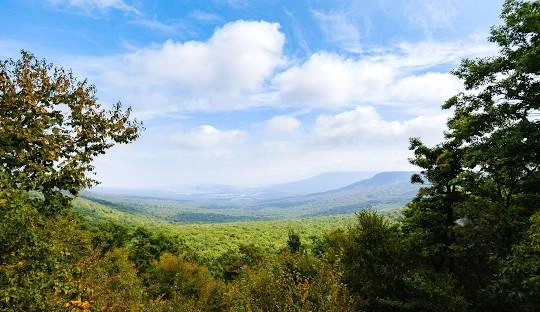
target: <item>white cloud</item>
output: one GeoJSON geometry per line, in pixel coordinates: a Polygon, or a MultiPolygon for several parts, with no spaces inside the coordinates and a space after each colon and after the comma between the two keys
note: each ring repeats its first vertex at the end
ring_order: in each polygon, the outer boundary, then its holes
{"type": "MultiPolygon", "coordinates": [[[[299,42],[304,54],[293,51],[295,45],[285,47],[286,38],[279,24],[262,21],[236,21],[217,27],[209,37],[190,41],[171,40],[132,48],[123,53],[102,57],[79,56],[51,59],[55,64],[74,68],[77,77],[86,77],[97,86],[99,100],[106,103],[122,100],[125,104],[134,106],[134,114],[146,121],[147,130],[135,144],[117,147],[97,162],[96,167],[106,183],[116,183],[120,186],[167,186],[179,182],[193,184],[201,183],[254,184],[281,182],[327,171],[350,170],[393,170],[408,169],[408,137],[419,136],[429,144],[440,141],[447,116],[439,110],[440,103],[462,88],[458,80],[446,72],[462,58],[493,55],[495,49],[480,38],[463,38],[451,41],[406,42],[371,50],[361,46],[370,19],[362,20],[362,3],[351,13],[339,13],[348,4],[340,4],[338,10],[312,11],[332,51],[310,52],[319,42],[310,47],[306,39],[312,39],[313,32],[304,30],[291,12],[284,10],[293,22],[285,28],[299,42]],[[298,120],[295,114],[274,116],[266,121],[267,113],[280,114],[298,109],[309,111],[298,120]],[[202,123],[219,119],[235,125],[230,128],[202,123]],[[175,121],[173,112],[185,113],[185,119],[175,121]],[[264,110],[237,111],[264,105],[264,110]]],[[[176,35],[183,25],[181,20],[162,21],[141,15],[137,7],[141,2],[130,0],[48,0],[62,8],[72,7],[80,11],[106,11],[125,12],[129,22],[176,35]]],[[[430,3],[411,13],[411,24],[421,28],[424,18],[433,27],[447,27],[455,16],[452,0],[434,0],[445,5],[442,10],[430,3]]],[[[187,15],[186,25],[203,21],[205,25],[223,21],[220,17],[199,10],[187,15]]],[[[14,56],[21,45],[0,41],[0,54],[14,56]]],[[[378,0],[398,9],[406,2],[421,6],[420,0],[398,0],[399,6],[388,0],[378,0]]],[[[231,5],[248,6],[247,0],[231,0],[231,5]]]]}
{"type": "Polygon", "coordinates": [[[456,94],[462,87],[461,81],[456,77],[448,73],[433,73],[430,72],[420,75],[407,76],[395,82],[395,84],[389,88],[388,101],[394,101],[397,103],[409,103],[412,105],[422,105],[422,103],[437,103],[441,104],[445,100],[456,94]]]}
{"type": "Polygon", "coordinates": [[[380,63],[346,58],[331,53],[315,53],[305,63],[292,67],[277,75],[273,81],[280,93],[281,99],[284,103],[289,103],[303,106],[322,107],[346,107],[361,99],[372,90],[380,90],[391,83],[395,74],[392,69],[380,63]]]}
{"type": "Polygon", "coordinates": [[[193,41],[181,43],[169,40],[157,48],[147,48],[127,56],[128,65],[137,70],[142,74],[152,79],[151,83],[156,84],[173,82],[191,91],[198,92],[223,92],[227,94],[238,94],[248,91],[254,91],[260,88],[265,79],[269,77],[278,65],[282,63],[281,54],[284,41],[284,37],[279,31],[279,25],[265,22],[238,21],[229,23],[218,29],[207,42],[193,41]]]}
{"type": "Polygon", "coordinates": [[[297,130],[301,127],[301,122],[294,117],[290,116],[274,116],[266,122],[265,126],[265,130],[270,133],[288,133],[297,130]]]}
{"type": "Polygon", "coordinates": [[[282,51],[285,39],[283,34],[279,30],[279,24],[260,21],[245,21],[241,20],[226,24],[216,29],[213,35],[206,41],[196,41],[178,42],[169,40],[161,45],[146,47],[127,54],[102,58],[92,58],[86,57],[69,61],[85,76],[89,76],[107,100],[114,101],[118,95],[122,95],[124,101],[135,106],[138,112],[144,115],[152,114],[157,115],[173,111],[196,109],[212,109],[223,110],[258,105],[267,99],[267,80],[271,78],[277,68],[285,63],[282,51]]]}
{"type": "Polygon", "coordinates": [[[82,9],[87,11],[91,11],[96,9],[103,10],[110,9],[114,9],[138,15],[141,15],[141,12],[136,8],[128,4],[122,0],[50,0],[48,1],[54,5],[65,5],[73,7],[78,7],[82,9]]]}
{"type": "Polygon", "coordinates": [[[429,142],[436,142],[442,139],[442,135],[446,125],[447,114],[441,112],[437,115],[425,116],[418,116],[408,120],[400,121],[389,121],[382,118],[373,107],[358,107],[353,110],[346,111],[333,115],[322,115],[317,118],[313,130],[314,139],[322,143],[336,145],[384,145],[390,143],[406,143],[409,137],[421,137],[429,142]]]}
{"type": "Polygon", "coordinates": [[[490,56],[494,55],[497,51],[496,45],[488,43],[484,40],[483,36],[474,35],[470,38],[466,38],[462,40],[452,41],[434,41],[430,40],[418,42],[403,42],[398,44],[395,52],[384,55],[380,59],[386,62],[393,67],[407,69],[424,69],[440,65],[452,65],[457,63],[464,58],[490,56]]]}
{"type": "Polygon", "coordinates": [[[171,41],[138,49],[133,52],[109,57],[66,59],[62,63],[74,67],[78,76],[89,76],[89,80],[96,83],[100,100],[110,103],[120,98],[126,104],[134,106],[134,112],[142,119],[160,118],[172,112],[195,111],[221,111],[225,118],[239,118],[233,110],[264,106],[272,108],[295,107],[323,113],[312,124],[309,113],[303,124],[292,116],[280,116],[231,129],[205,125],[182,131],[176,129],[154,130],[149,128],[140,141],[100,162],[99,168],[104,180],[119,181],[120,165],[130,175],[144,176],[139,184],[205,183],[257,184],[279,182],[326,171],[347,170],[390,170],[411,169],[406,158],[411,155],[407,148],[409,137],[419,136],[429,144],[440,141],[447,116],[439,110],[441,103],[461,88],[460,83],[445,70],[464,57],[473,57],[493,54],[492,46],[471,39],[457,42],[431,42],[403,43],[385,50],[376,50],[350,56],[321,51],[310,55],[307,59],[291,62],[283,53],[285,38],[278,24],[261,21],[236,21],[218,28],[208,40],[180,42],[171,41]],[[253,126],[262,127],[264,132],[247,133],[253,126]],[[401,119],[392,118],[384,112],[391,111],[401,119]],[[119,164],[128,157],[131,164],[119,164]]]}
{"type": "Polygon", "coordinates": [[[187,147],[203,148],[203,149],[219,147],[225,147],[239,143],[244,139],[245,133],[239,130],[220,130],[210,125],[202,125],[192,129],[186,133],[175,135],[172,137],[172,141],[187,147]]]}
{"type": "Polygon", "coordinates": [[[360,104],[401,106],[405,109],[438,106],[450,96],[462,90],[459,81],[450,74],[427,70],[437,66],[452,66],[461,58],[489,55],[494,53],[493,46],[473,41],[438,43],[437,42],[404,43],[389,51],[376,51],[368,56],[346,57],[333,53],[320,52],[312,55],[304,62],[290,67],[274,77],[273,83],[278,91],[279,102],[308,107],[343,108],[350,107],[360,104]]]}
{"type": "Polygon", "coordinates": [[[312,123],[305,122],[302,127],[306,131],[295,131],[294,135],[276,136],[265,136],[255,132],[249,133],[244,129],[253,129],[252,124],[239,129],[223,129],[209,125],[198,126],[184,131],[177,130],[177,124],[149,128],[137,142],[114,150],[96,164],[101,179],[107,182],[113,181],[120,186],[164,187],[179,184],[197,184],[220,183],[251,186],[293,180],[328,171],[381,170],[408,170],[412,168],[406,159],[412,155],[408,148],[408,137],[419,136],[428,144],[439,142],[446,119],[445,114],[423,115],[403,120],[395,120],[383,117],[374,107],[359,107],[332,114],[322,114],[312,123]]]}
{"type": "Polygon", "coordinates": [[[391,106],[409,114],[426,109],[438,109],[443,101],[461,89],[459,82],[445,71],[464,57],[492,55],[494,51],[492,46],[476,39],[453,42],[432,42],[402,43],[385,50],[375,50],[352,56],[348,56],[322,51],[310,55],[307,59],[293,62],[284,55],[285,37],[277,23],[241,20],[226,24],[216,29],[213,35],[205,41],[191,41],[181,42],[169,40],[162,44],[144,47],[125,54],[107,57],[84,57],[66,60],[80,75],[95,83],[103,102],[114,102],[119,99],[135,108],[137,114],[146,118],[152,118],[175,112],[194,110],[233,110],[264,106],[278,107],[320,108],[333,110],[346,109],[359,105],[380,106],[391,106]]]}

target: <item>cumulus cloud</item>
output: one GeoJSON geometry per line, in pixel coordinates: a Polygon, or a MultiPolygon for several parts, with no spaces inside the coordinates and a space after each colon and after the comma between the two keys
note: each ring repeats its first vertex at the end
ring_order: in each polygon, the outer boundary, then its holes
{"type": "Polygon", "coordinates": [[[462,87],[462,83],[453,75],[446,73],[433,73],[430,72],[420,75],[407,76],[397,81],[389,90],[387,102],[393,101],[397,103],[410,103],[410,105],[420,105],[423,103],[437,103],[442,104],[443,101],[456,94],[462,87]]]}
{"type": "Polygon", "coordinates": [[[357,107],[357,108],[332,115],[322,115],[317,118],[313,130],[314,138],[318,141],[323,143],[335,145],[378,145],[399,142],[406,143],[409,137],[421,137],[429,142],[435,142],[441,139],[448,115],[444,113],[439,113],[438,115],[424,116],[420,115],[411,119],[400,121],[395,120],[393,121],[383,119],[373,107],[357,107]]]}
{"type": "Polygon", "coordinates": [[[138,15],[141,15],[141,12],[136,8],[128,4],[122,0],[50,0],[48,1],[54,5],[63,6],[78,7],[82,9],[87,11],[91,11],[96,9],[103,10],[110,9],[114,9],[138,15]]]}
{"type": "Polygon", "coordinates": [[[241,20],[226,24],[216,29],[213,35],[206,41],[197,41],[177,42],[170,39],[161,45],[146,47],[127,54],[105,58],[81,58],[70,62],[84,74],[93,78],[98,88],[108,97],[112,94],[123,94],[128,102],[133,103],[139,111],[165,113],[177,110],[204,109],[213,109],[222,110],[261,105],[261,101],[265,101],[266,80],[270,78],[278,67],[285,63],[282,51],[285,39],[283,34],[279,29],[279,24],[260,21],[245,21],[241,20]]]}
{"type": "Polygon", "coordinates": [[[136,68],[143,74],[153,78],[153,83],[159,83],[174,82],[190,91],[201,92],[214,92],[219,91],[233,94],[257,90],[265,79],[270,76],[276,67],[282,62],[281,53],[284,42],[284,36],[279,30],[279,25],[275,23],[242,21],[236,21],[225,25],[217,30],[207,42],[191,41],[182,43],[169,40],[157,48],[147,48],[127,56],[128,63],[132,68],[136,68]]]}
{"type": "Polygon", "coordinates": [[[460,82],[449,73],[429,72],[428,69],[437,66],[454,64],[461,58],[492,54],[494,50],[492,46],[487,44],[470,42],[444,43],[423,42],[415,44],[405,43],[398,45],[396,49],[391,51],[383,51],[367,57],[347,57],[333,53],[321,52],[312,55],[304,62],[290,67],[275,76],[273,82],[278,91],[281,102],[310,107],[345,108],[360,104],[375,105],[397,105],[406,108],[415,107],[438,106],[450,96],[462,90],[460,82]]]}
{"type": "Polygon", "coordinates": [[[284,52],[285,38],[278,24],[261,21],[236,21],[220,27],[206,40],[180,42],[171,40],[161,44],[149,46],[116,56],[64,60],[74,68],[78,76],[87,76],[96,83],[100,100],[112,102],[120,97],[126,104],[134,106],[137,117],[156,122],[173,111],[196,115],[200,113],[222,114],[220,118],[238,118],[237,110],[266,106],[274,112],[283,112],[284,108],[299,108],[308,112],[302,122],[292,115],[278,115],[271,118],[239,123],[234,129],[224,129],[211,125],[190,124],[188,130],[168,129],[140,141],[146,143],[130,146],[134,150],[116,157],[121,160],[136,153],[140,163],[151,162],[155,168],[137,173],[147,177],[145,183],[158,171],[164,176],[181,171],[185,181],[236,183],[270,183],[325,171],[346,170],[396,170],[408,168],[408,137],[419,136],[430,145],[441,139],[447,116],[439,110],[440,104],[461,89],[460,81],[442,69],[456,64],[459,59],[493,54],[493,47],[479,41],[401,43],[386,49],[351,55],[320,51],[299,60],[288,59],[284,52]],[[248,129],[263,129],[248,135],[248,129]]]}
{"type": "Polygon", "coordinates": [[[304,106],[325,107],[343,107],[348,106],[370,94],[371,90],[380,90],[391,83],[395,74],[392,69],[376,62],[357,60],[342,57],[336,54],[322,52],[313,54],[305,63],[290,68],[276,76],[273,81],[279,91],[282,101],[304,106]]]}
{"type": "Polygon", "coordinates": [[[297,118],[290,116],[274,116],[266,122],[265,126],[265,130],[270,133],[287,133],[295,131],[301,127],[301,122],[297,118]]]}
{"type": "Polygon", "coordinates": [[[239,130],[220,130],[210,125],[202,125],[192,129],[185,133],[173,136],[172,141],[178,143],[184,146],[189,147],[207,149],[205,148],[225,147],[239,143],[244,139],[245,133],[239,130]]]}
{"type": "Polygon", "coordinates": [[[431,42],[402,43],[385,50],[375,50],[353,56],[321,51],[312,54],[304,60],[291,61],[284,53],[285,36],[277,23],[240,20],[228,23],[216,29],[211,37],[203,41],[167,41],[162,44],[147,46],[125,54],[107,57],[84,57],[66,60],[81,76],[89,77],[96,85],[104,101],[115,102],[121,94],[123,102],[135,107],[137,114],[146,118],[158,117],[169,113],[193,110],[238,110],[260,106],[281,107],[318,108],[334,110],[349,109],[358,105],[381,106],[392,106],[408,113],[420,110],[438,108],[445,99],[461,90],[461,85],[457,79],[447,72],[437,70],[454,66],[461,58],[492,55],[494,51],[493,46],[473,39],[456,42],[431,42]]]}
{"type": "Polygon", "coordinates": [[[219,118],[239,118],[234,111],[255,107],[298,108],[308,111],[302,123],[292,115],[278,115],[266,120],[254,120],[252,124],[240,123],[231,130],[210,125],[189,124],[187,130],[169,129],[156,130],[149,127],[140,142],[117,154],[111,153],[109,164],[106,159],[99,163],[100,171],[118,177],[117,162],[130,156],[131,164],[124,169],[145,177],[140,183],[164,183],[160,177],[167,176],[164,181],[175,181],[180,178],[170,172],[181,172],[183,180],[192,183],[271,183],[326,171],[347,170],[396,170],[409,168],[408,137],[419,136],[430,145],[441,140],[447,116],[439,111],[440,103],[461,89],[460,81],[440,68],[447,68],[463,58],[494,54],[492,46],[477,41],[400,43],[387,49],[351,55],[320,51],[299,60],[288,59],[284,52],[285,37],[278,24],[261,21],[235,21],[218,28],[207,40],[181,42],[169,40],[162,44],[147,46],[124,54],[107,57],[85,57],[63,61],[75,69],[77,76],[86,76],[96,84],[101,101],[110,102],[120,99],[133,106],[138,118],[155,120],[174,112],[224,114],[219,118]],[[262,129],[265,133],[247,133],[253,128],[262,129]],[[399,120],[382,112],[391,111],[399,120]]]}

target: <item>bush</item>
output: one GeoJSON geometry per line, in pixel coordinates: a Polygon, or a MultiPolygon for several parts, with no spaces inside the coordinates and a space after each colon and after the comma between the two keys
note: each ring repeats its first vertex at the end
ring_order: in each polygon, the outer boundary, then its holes
{"type": "Polygon", "coordinates": [[[80,262],[78,266],[84,272],[78,282],[80,294],[78,298],[91,303],[91,307],[98,310],[109,311],[135,311],[142,310],[144,290],[142,283],[132,262],[128,260],[129,253],[127,249],[115,249],[102,256],[98,251],[87,257],[80,262]]]}
{"type": "Polygon", "coordinates": [[[145,280],[147,285],[147,290],[152,299],[166,302],[166,304],[178,307],[190,306],[199,308],[206,311],[219,311],[222,306],[221,294],[222,292],[222,285],[213,280],[207,268],[203,266],[187,262],[170,253],[164,253],[159,259],[159,261],[154,262],[145,275],[145,280]]]}
{"type": "Polygon", "coordinates": [[[16,311],[39,310],[55,311],[61,308],[65,302],[78,293],[76,280],[81,273],[74,264],[88,253],[90,249],[90,237],[85,231],[81,230],[78,220],[69,214],[46,218],[40,212],[40,207],[43,203],[42,199],[25,192],[4,190],[0,195],[0,262],[0,310],[16,311]]]}

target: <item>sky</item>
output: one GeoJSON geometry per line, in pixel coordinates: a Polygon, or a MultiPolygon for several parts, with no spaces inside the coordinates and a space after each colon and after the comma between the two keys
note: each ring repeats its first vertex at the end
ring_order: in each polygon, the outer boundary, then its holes
{"type": "Polygon", "coordinates": [[[119,101],[133,108],[133,115],[144,123],[146,129],[135,143],[114,147],[94,162],[98,178],[105,187],[130,188],[172,188],[186,185],[215,184],[258,186],[297,180],[324,172],[414,170],[409,162],[408,138],[417,136],[430,145],[442,140],[446,120],[452,112],[439,109],[446,99],[462,90],[462,83],[449,73],[462,59],[495,55],[498,49],[487,41],[490,27],[498,24],[502,0],[379,0],[345,1],[300,0],[296,1],[200,0],[166,1],[124,0],[0,0],[0,59],[18,58],[20,49],[24,49],[59,66],[70,68],[81,79],[86,78],[96,86],[99,102],[107,106],[119,101]]]}

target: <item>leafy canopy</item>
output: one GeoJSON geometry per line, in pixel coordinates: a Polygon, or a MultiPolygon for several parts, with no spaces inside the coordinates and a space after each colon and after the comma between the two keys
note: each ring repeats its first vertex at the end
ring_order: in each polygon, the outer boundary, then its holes
{"type": "Polygon", "coordinates": [[[85,80],[79,81],[70,71],[38,59],[28,52],[22,51],[20,60],[8,59],[0,62],[0,173],[2,177],[0,188],[5,189],[9,187],[29,191],[37,191],[43,194],[46,200],[66,199],[62,192],[68,192],[74,195],[79,191],[96,183],[89,175],[93,170],[92,162],[95,157],[102,154],[116,143],[129,143],[138,137],[143,124],[130,118],[131,109],[123,110],[120,103],[115,104],[111,110],[105,110],[98,102],[95,87],[85,80]]]}
{"type": "MultiPolygon", "coordinates": [[[[411,163],[422,168],[421,174],[413,176],[413,182],[426,184],[404,212],[403,228],[416,250],[420,251],[422,265],[431,270],[447,273],[456,278],[469,302],[477,304],[483,300],[485,305],[474,309],[505,310],[508,306],[521,310],[537,310],[537,302],[529,301],[530,289],[514,288],[517,293],[506,297],[497,295],[504,293],[511,275],[506,272],[511,269],[526,273],[521,280],[538,281],[533,270],[525,270],[513,260],[529,256],[529,250],[523,254],[516,251],[527,245],[524,241],[530,231],[532,217],[539,212],[540,186],[540,1],[506,0],[501,15],[503,25],[492,28],[489,40],[499,46],[499,53],[493,57],[462,60],[461,64],[453,73],[464,82],[465,91],[449,99],[442,107],[452,111],[444,141],[433,147],[427,147],[417,139],[411,139],[411,149],[414,153],[411,163]],[[499,276],[500,281],[491,280],[492,276],[499,276]]],[[[532,289],[540,287],[536,282],[527,285],[532,289]]]]}

